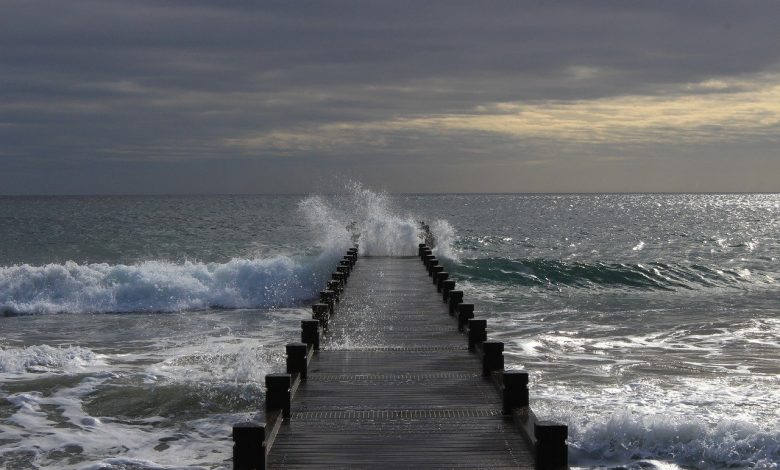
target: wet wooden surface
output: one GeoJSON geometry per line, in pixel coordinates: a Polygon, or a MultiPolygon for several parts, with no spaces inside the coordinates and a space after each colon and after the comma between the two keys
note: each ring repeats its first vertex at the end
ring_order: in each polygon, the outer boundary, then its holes
{"type": "Polygon", "coordinates": [[[323,337],[321,351],[315,354],[309,366],[308,379],[299,389],[292,404],[292,419],[281,426],[268,458],[268,468],[532,468],[532,455],[511,420],[502,416],[500,398],[491,382],[481,377],[481,366],[476,356],[468,352],[466,336],[458,332],[456,320],[450,314],[418,257],[392,258],[359,258],[334,316],[330,322],[330,331],[323,337]]]}

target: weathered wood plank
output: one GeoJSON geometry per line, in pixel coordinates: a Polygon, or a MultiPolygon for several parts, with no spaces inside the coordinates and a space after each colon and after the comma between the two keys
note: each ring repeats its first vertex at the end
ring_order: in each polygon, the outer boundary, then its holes
{"type": "Polygon", "coordinates": [[[268,457],[268,468],[533,468],[533,457],[512,419],[501,414],[502,403],[491,381],[482,377],[479,357],[467,351],[467,338],[457,331],[457,325],[417,257],[403,258],[361,258],[353,270],[328,332],[322,339],[320,351],[314,354],[308,368],[308,380],[299,386],[292,404],[292,418],[281,426],[268,457]]]}

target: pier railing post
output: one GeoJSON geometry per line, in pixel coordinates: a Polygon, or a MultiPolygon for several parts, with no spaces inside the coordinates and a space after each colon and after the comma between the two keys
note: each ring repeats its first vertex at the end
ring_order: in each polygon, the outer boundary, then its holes
{"type": "Polygon", "coordinates": [[[484,319],[470,319],[468,322],[469,333],[468,338],[468,349],[474,352],[477,345],[486,341],[487,337],[486,329],[487,321],[484,319]]]}
{"type": "Polygon", "coordinates": [[[442,271],[437,274],[435,279],[436,281],[437,288],[437,292],[442,292],[443,282],[447,280],[449,276],[449,273],[447,272],[442,271]]]}
{"type": "Polygon", "coordinates": [[[568,427],[562,424],[546,421],[539,421],[534,424],[534,432],[536,441],[535,456],[535,469],[540,470],[564,470],[568,468],[568,447],[566,443],[568,432],[568,427]]]}
{"type": "Polygon", "coordinates": [[[265,425],[252,422],[243,422],[233,426],[232,438],[234,442],[233,449],[233,468],[236,470],[265,470],[266,466],[266,454],[265,425]]]}
{"type": "Polygon", "coordinates": [[[342,280],[344,284],[347,284],[347,280],[349,276],[348,270],[349,268],[341,265],[336,268],[336,272],[340,273],[342,276],[342,280]]]}
{"type": "Polygon", "coordinates": [[[438,258],[434,257],[429,259],[427,266],[427,271],[430,277],[432,274],[433,267],[438,265],[439,263],[438,258]]]}
{"type": "Polygon", "coordinates": [[[313,315],[313,319],[318,320],[320,325],[323,330],[327,330],[328,328],[329,315],[328,312],[328,304],[318,303],[313,305],[312,304],[313,315]]]}
{"type": "Polygon", "coordinates": [[[443,302],[448,302],[449,298],[449,292],[455,288],[455,281],[453,280],[444,280],[442,286],[442,292],[443,302]]]}
{"type": "Polygon", "coordinates": [[[320,291],[320,303],[328,305],[328,310],[331,317],[335,312],[335,293],[331,290],[320,291]]]}
{"type": "Polygon", "coordinates": [[[339,262],[339,267],[338,265],[337,270],[341,271],[341,268],[345,268],[343,272],[345,272],[348,278],[351,273],[351,265],[350,261],[344,260],[343,260],[339,262]]]}
{"type": "Polygon", "coordinates": [[[515,408],[529,407],[529,389],[528,391],[529,376],[528,372],[521,370],[510,370],[504,372],[502,377],[503,403],[503,414],[510,415],[515,408]]]}
{"type": "Polygon", "coordinates": [[[427,246],[425,243],[422,243],[418,244],[418,256],[422,257],[424,249],[428,247],[427,246]]]}
{"type": "Polygon", "coordinates": [[[301,382],[307,380],[307,345],[304,343],[288,343],[286,346],[286,366],[287,374],[293,375],[297,373],[300,377],[301,382]]]}
{"type": "Polygon", "coordinates": [[[290,415],[291,391],[291,374],[268,374],[265,376],[266,390],[266,416],[277,410],[281,410],[284,419],[289,419],[290,415]]]}
{"type": "Polygon", "coordinates": [[[470,304],[460,303],[457,308],[458,309],[458,313],[457,317],[458,321],[458,331],[463,332],[468,321],[469,320],[474,318],[474,304],[470,304]]]}
{"type": "Polygon", "coordinates": [[[319,321],[317,320],[301,320],[301,342],[312,346],[313,350],[318,351],[320,348],[319,321]]]}
{"type": "Polygon", "coordinates": [[[437,280],[437,277],[438,273],[443,272],[444,268],[444,267],[438,264],[431,268],[430,276],[433,278],[431,283],[436,284],[437,280]]]}
{"type": "Polygon", "coordinates": [[[457,290],[450,290],[448,295],[449,307],[449,314],[454,316],[458,304],[462,303],[463,299],[463,291],[457,290]]]}
{"type": "Polygon", "coordinates": [[[335,302],[340,302],[339,289],[339,282],[335,280],[330,280],[326,282],[327,290],[331,290],[334,294],[334,298],[335,302]]]}
{"type": "Polygon", "coordinates": [[[346,281],[344,274],[340,272],[333,272],[331,275],[331,279],[339,282],[339,292],[343,292],[346,281]]]}
{"type": "Polygon", "coordinates": [[[483,377],[490,377],[494,371],[502,371],[504,367],[504,359],[503,354],[504,346],[504,342],[486,341],[482,343],[483,357],[482,356],[483,365],[483,377]]]}

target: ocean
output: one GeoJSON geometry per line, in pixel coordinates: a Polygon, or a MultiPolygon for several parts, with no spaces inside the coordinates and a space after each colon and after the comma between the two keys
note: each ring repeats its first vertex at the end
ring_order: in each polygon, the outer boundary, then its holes
{"type": "Polygon", "coordinates": [[[298,339],[301,319],[310,318],[310,308],[336,260],[351,243],[346,224],[357,221],[362,255],[416,255],[419,220],[430,224],[437,239],[436,252],[481,317],[488,318],[489,337],[505,342],[506,367],[529,370],[532,407],[539,417],[569,424],[570,464],[582,468],[679,469],[740,468],[778,469],[780,463],[780,194],[486,194],[388,195],[353,184],[344,194],[320,195],[63,197],[0,197],[0,467],[75,469],[228,468],[232,454],[231,425],[262,411],[264,374],[284,368],[284,344],[298,339]]]}

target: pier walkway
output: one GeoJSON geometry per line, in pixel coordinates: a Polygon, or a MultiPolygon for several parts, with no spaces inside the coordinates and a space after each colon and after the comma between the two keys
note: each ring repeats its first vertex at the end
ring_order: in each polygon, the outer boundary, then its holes
{"type": "MultiPolygon", "coordinates": [[[[486,359],[484,321],[472,320],[470,325],[480,331],[469,333],[468,322],[473,306],[465,304],[461,321],[465,331],[458,331],[458,301],[453,315],[423,263],[418,257],[364,257],[339,271],[346,282],[337,303],[334,297],[338,290],[336,283],[328,283],[335,290],[323,292],[323,304],[314,305],[316,321],[303,321],[302,343],[288,344],[288,374],[267,375],[266,425],[243,423],[234,427],[234,463],[236,468],[354,468],[534,468],[535,453],[545,453],[544,445],[565,449],[565,438],[546,444],[534,436],[534,426],[553,436],[560,433],[562,425],[536,422],[527,404],[527,373],[516,373],[517,390],[505,391],[501,342],[492,357],[486,359]],[[257,450],[258,439],[263,439],[262,450],[257,450]],[[261,463],[257,452],[267,455],[261,463]]],[[[565,460],[556,457],[537,463],[536,468],[566,468],[565,460]]],[[[450,281],[449,291],[462,297],[462,293],[453,290],[454,282],[450,281]]],[[[446,276],[438,276],[440,288],[446,276]]]]}

